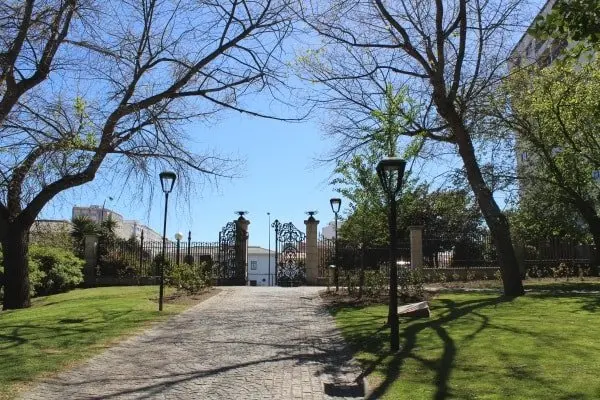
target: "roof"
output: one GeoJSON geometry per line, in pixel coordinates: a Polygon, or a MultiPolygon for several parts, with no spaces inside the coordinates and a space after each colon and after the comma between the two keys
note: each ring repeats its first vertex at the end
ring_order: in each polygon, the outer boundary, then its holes
{"type": "MultiPolygon", "coordinates": [[[[262,254],[267,255],[269,254],[269,250],[261,247],[259,246],[248,246],[248,252],[247,250],[248,255],[260,255],[262,254]]],[[[275,253],[272,249],[270,252],[271,254],[275,254],[275,253]]]]}

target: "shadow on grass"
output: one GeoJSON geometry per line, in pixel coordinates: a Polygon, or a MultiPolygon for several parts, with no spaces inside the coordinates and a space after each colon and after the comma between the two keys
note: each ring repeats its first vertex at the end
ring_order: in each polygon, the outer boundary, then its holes
{"type": "MultiPolygon", "coordinates": [[[[479,309],[512,301],[512,298],[502,297],[480,300],[470,300],[458,302],[447,299],[442,299],[442,314],[439,318],[409,325],[401,330],[402,348],[388,365],[386,376],[379,386],[369,395],[368,399],[379,399],[384,394],[399,376],[406,359],[414,359],[436,373],[435,381],[436,389],[434,399],[438,400],[447,398],[450,394],[448,384],[457,350],[454,341],[443,326],[469,314],[473,314],[479,309]],[[428,360],[419,356],[414,352],[418,334],[428,328],[434,330],[443,343],[443,352],[440,360],[428,360]]],[[[390,355],[382,351],[383,343],[388,335],[380,329],[377,334],[369,333],[369,337],[365,339],[366,346],[360,345],[369,351],[379,353],[379,358],[370,364],[363,372],[363,376],[368,375],[390,355]],[[378,348],[374,347],[375,340],[379,342],[378,348]]],[[[489,325],[488,318],[482,318],[482,325],[468,337],[472,339],[489,325]]]]}
{"type": "MultiPolygon", "coordinates": [[[[489,328],[511,330],[506,327],[495,326],[483,310],[514,300],[503,296],[462,300],[439,299],[435,310],[436,316],[430,320],[402,318],[400,334],[402,346],[401,351],[391,356],[387,344],[390,335],[385,327],[374,329],[375,320],[382,321],[381,310],[372,317],[368,315],[358,321],[349,321],[346,339],[354,345],[355,349],[373,354],[378,358],[363,365],[363,376],[367,376],[385,363],[385,376],[367,399],[380,399],[401,375],[406,360],[413,360],[434,373],[435,394],[432,398],[439,400],[451,397],[450,379],[455,363],[458,347],[447,329],[447,325],[469,315],[477,319],[477,327],[461,340],[470,341],[489,328]],[[434,359],[423,358],[418,351],[417,342],[422,332],[430,328],[442,342],[442,355],[434,359]]],[[[543,299],[556,299],[557,297],[572,298],[577,309],[583,312],[596,312],[600,310],[600,295],[596,294],[540,292],[528,294],[528,296],[543,299]]],[[[539,381],[539,384],[547,386],[553,383],[542,378],[536,379],[529,377],[533,381],[539,381]]],[[[513,329],[513,334],[536,334],[525,330],[513,329]]],[[[516,369],[515,374],[527,378],[526,373],[516,369]]],[[[572,393],[573,398],[578,398],[579,393],[572,393]]],[[[341,309],[334,313],[340,313],[341,309]]]]}

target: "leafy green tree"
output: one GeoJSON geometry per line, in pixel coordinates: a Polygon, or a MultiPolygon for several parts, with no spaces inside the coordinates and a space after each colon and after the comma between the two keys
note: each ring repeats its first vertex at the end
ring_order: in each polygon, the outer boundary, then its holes
{"type": "Polygon", "coordinates": [[[291,33],[294,16],[291,0],[222,2],[216,0],[176,2],[153,0],[142,1],[9,0],[0,2],[0,227],[0,240],[4,250],[5,290],[4,309],[29,308],[28,231],[44,207],[61,193],[93,181],[100,172],[107,171],[140,183],[140,190],[150,190],[144,183],[166,168],[177,172],[180,187],[185,188],[195,181],[231,175],[236,162],[209,152],[197,151],[192,144],[196,138],[185,132],[184,125],[194,120],[206,121],[224,111],[235,111],[261,117],[277,118],[254,109],[256,96],[261,92],[280,93],[284,90],[285,40],[291,33]]]}
{"type": "Polygon", "coordinates": [[[542,38],[550,37],[558,39],[562,39],[586,42],[585,44],[596,47],[600,46],[600,2],[593,0],[558,0],[554,5],[550,13],[537,17],[530,31],[533,35],[542,38]]]}
{"type": "Polygon", "coordinates": [[[461,158],[467,180],[491,233],[496,246],[505,295],[522,296],[524,291],[507,219],[494,197],[492,184],[486,179],[482,166],[486,157],[480,146],[486,133],[481,113],[482,107],[503,76],[515,25],[521,23],[520,16],[524,8],[519,0],[497,1],[474,1],[464,0],[428,2],[423,0],[371,1],[308,0],[297,3],[304,22],[320,37],[314,43],[315,48],[302,58],[299,67],[304,78],[318,84],[319,105],[331,111],[330,130],[341,141],[342,154],[369,143],[373,130],[368,130],[372,111],[381,109],[381,99],[387,96],[386,87],[405,87],[414,102],[402,110],[410,124],[401,132],[404,137],[422,137],[437,150],[442,148],[461,158]]]}
{"type": "Polygon", "coordinates": [[[535,201],[546,206],[556,203],[562,203],[561,207],[576,210],[589,229],[596,245],[600,247],[600,217],[597,211],[600,187],[593,177],[594,171],[600,170],[600,142],[598,135],[600,128],[600,61],[596,60],[583,64],[572,58],[566,58],[543,69],[531,68],[520,71],[512,75],[505,86],[509,104],[499,107],[505,111],[497,114],[517,135],[517,149],[520,159],[518,176],[522,183],[522,197],[528,201],[535,201]]]}

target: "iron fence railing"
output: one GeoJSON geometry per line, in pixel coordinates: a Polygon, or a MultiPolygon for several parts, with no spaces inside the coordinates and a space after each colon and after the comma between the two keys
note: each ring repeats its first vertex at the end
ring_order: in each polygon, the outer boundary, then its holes
{"type": "MultiPolygon", "coordinates": [[[[126,241],[114,241],[110,243],[98,243],[98,276],[151,277],[158,276],[160,263],[162,259],[163,245],[162,241],[147,241],[130,240],[126,241]]],[[[170,264],[186,263],[195,265],[205,261],[219,262],[219,242],[170,242],[166,242],[165,247],[165,258],[170,264]]]]}
{"type": "Polygon", "coordinates": [[[470,235],[436,234],[425,232],[423,238],[423,263],[424,267],[435,268],[458,268],[481,267],[490,267],[495,265],[497,256],[495,246],[489,233],[475,233],[470,235]]]}

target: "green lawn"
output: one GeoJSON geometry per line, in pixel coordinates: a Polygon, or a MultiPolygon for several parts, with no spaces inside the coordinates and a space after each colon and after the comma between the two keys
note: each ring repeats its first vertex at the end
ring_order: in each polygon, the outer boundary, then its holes
{"type": "Polygon", "coordinates": [[[355,356],[369,375],[369,382],[374,390],[371,399],[575,399],[600,399],[600,295],[568,295],[530,294],[510,301],[493,294],[473,293],[445,293],[431,301],[432,318],[401,322],[401,350],[395,357],[389,356],[389,329],[383,329],[387,313],[387,306],[341,307],[332,310],[339,327],[356,352],[355,356]]]}
{"type": "Polygon", "coordinates": [[[187,308],[191,303],[166,304],[161,315],[157,310],[158,286],[147,286],[143,287],[112,287],[74,290],[67,293],[33,299],[33,307],[28,309],[0,312],[0,399],[14,398],[17,390],[43,373],[58,371],[74,361],[83,359],[95,354],[119,337],[142,328],[152,321],[166,318],[187,308]]]}

